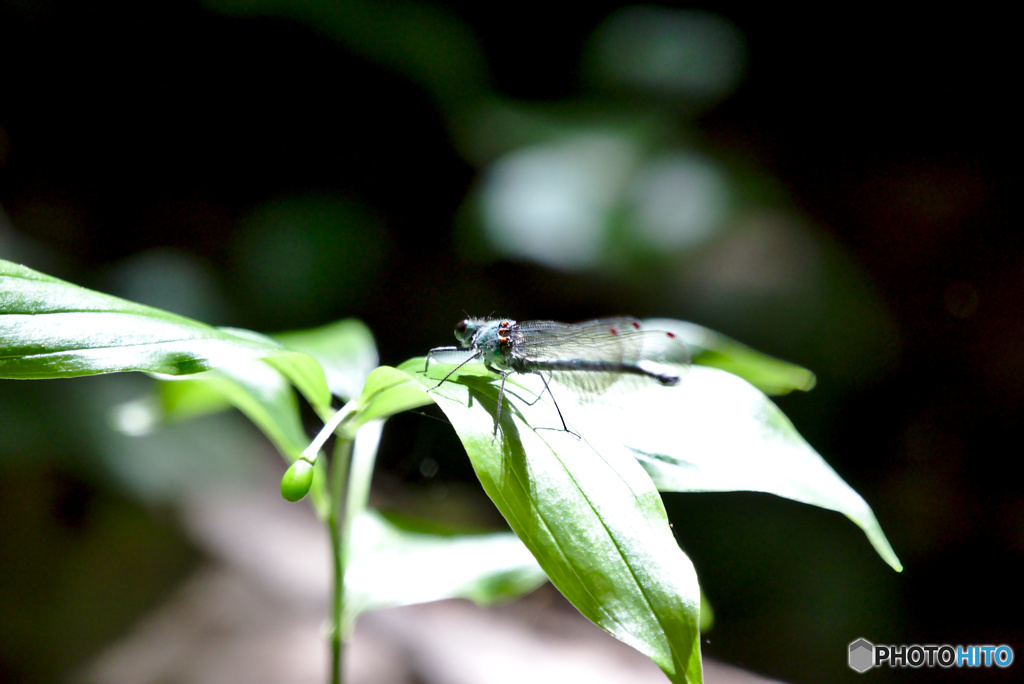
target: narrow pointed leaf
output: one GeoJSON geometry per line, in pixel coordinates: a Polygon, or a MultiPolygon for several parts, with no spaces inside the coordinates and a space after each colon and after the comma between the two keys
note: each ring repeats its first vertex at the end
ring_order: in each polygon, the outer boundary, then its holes
{"type": "Polygon", "coordinates": [[[379,365],[379,359],[373,335],[364,323],[356,319],[345,319],[310,330],[291,331],[274,335],[276,339],[289,349],[306,353],[315,358],[323,368],[332,394],[349,400],[360,392],[370,372],[379,365]]]}
{"type": "MultiPolygon", "coordinates": [[[[863,529],[878,554],[897,571],[903,569],[868,504],[810,447],[780,410],[762,392],[740,377],[714,368],[694,364],[676,386],[662,386],[655,383],[616,383],[628,389],[584,398],[556,389],[560,411],[574,431],[591,435],[607,449],[615,445],[632,453],[642,464],[662,491],[763,491],[842,513],[863,529]]],[[[671,330],[689,343],[699,338],[722,354],[732,354],[744,371],[757,375],[759,368],[782,369],[770,384],[781,390],[800,378],[801,368],[766,357],[703,328],[679,321],[659,321],[656,327],[671,330]]],[[[537,377],[514,374],[509,379],[510,386],[523,388],[520,394],[507,392],[508,403],[534,426],[558,427],[561,421],[537,377]],[[541,397],[531,407],[532,397],[541,397]]],[[[453,379],[479,378],[481,364],[470,364],[453,379]]]]}
{"type": "MultiPolygon", "coordinates": [[[[674,540],[660,496],[650,479],[629,452],[557,430],[534,429],[545,417],[557,420],[550,404],[536,402],[532,407],[511,399],[514,409],[503,413],[500,433],[494,438],[495,387],[468,365],[469,373],[459,375],[460,382],[447,382],[429,393],[452,422],[488,495],[558,588],[587,618],[656,661],[672,682],[699,682],[701,678],[698,625],[700,598],[695,569],[674,540]]],[[[414,359],[400,367],[425,387],[432,388],[438,381],[422,375],[423,359],[414,359]]]]}
{"type": "MultiPolygon", "coordinates": [[[[721,491],[761,491],[843,513],[863,529],[880,556],[897,571],[903,569],[868,504],[845,482],[799,434],[782,412],[762,392],[738,377],[715,369],[694,366],[677,387],[652,387],[631,396],[630,429],[614,436],[635,454],[661,490],[698,492],[721,491]]],[[[596,431],[616,430],[609,416],[617,415],[598,404],[586,413],[596,431]]]]}
{"type": "Polygon", "coordinates": [[[667,319],[651,319],[643,321],[646,328],[673,332],[686,343],[690,349],[693,363],[721,369],[743,378],[766,394],[773,395],[785,394],[795,390],[806,391],[812,389],[816,382],[815,374],[805,368],[759,352],[746,345],[717,332],[689,322],[667,319]]]}
{"type": "Polygon", "coordinates": [[[388,366],[380,366],[369,375],[358,402],[359,408],[358,414],[351,424],[351,428],[354,429],[371,420],[388,417],[400,412],[428,405],[433,401],[423,384],[411,379],[407,373],[388,366]]]}
{"type": "Polygon", "coordinates": [[[357,614],[372,609],[427,602],[449,598],[467,598],[479,604],[488,604],[525,594],[541,585],[547,578],[530,553],[514,535],[508,532],[470,535],[443,535],[409,532],[396,527],[371,510],[357,517],[352,530],[351,561],[346,572],[347,621],[353,620],[357,614]]]}
{"type": "Polygon", "coordinates": [[[280,373],[262,363],[248,362],[193,376],[183,380],[173,380],[161,383],[162,394],[171,418],[183,410],[182,402],[197,399],[201,390],[214,394],[241,411],[264,432],[289,462],[299,457],[309,440],[301,422],[298,403],[291,387],[280,373]]]}
{"type": "MultiPolygon", "coordinates": [[[[282,374],[265,364],[255,361],[247,361],[189,376],[162,376],[156,387],[158,401],[151,398],[130,402],[116,409],[113,424],[125,432],[139,434],[149,431],[164,423],[182,421],[200,415],[233,407],[238,409],[264,433],[288,463],[294,462],[308,445],[309,439],[302,424],[298,403],[293,388],[282,374]]],[[[311,490],[314,508],[323,516],[328,511],[323,469],[320,465],[315,473],[311,490]]]]}
{"type": "Polygon", "coordinates": [[[62,378],[125,371],[141,371],[166,375],[193,374],[248,359],[262,359],[287,376],[315,407],[322,409],[330,404],[330,395],[320,366],[308,355],[288,350],[270,338],[247,331],[213,327],[178,315],[79,287],[14,263],[0,260],[0,377],[27,379],[62,378]]]}

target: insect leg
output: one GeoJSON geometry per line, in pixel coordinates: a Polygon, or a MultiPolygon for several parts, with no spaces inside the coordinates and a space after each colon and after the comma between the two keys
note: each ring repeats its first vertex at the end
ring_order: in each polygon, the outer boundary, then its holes
{"type": "Polygon", "coordinates": [[[565,421],[557,401],[554,396],[550,388],[547,378],[539,371],[535,371],[537,375],[541,378],[545,388],[552,400],[563,426],[563,430],[579,438],[580,436],[576,433],[568,428],[565,421]]]}
{"type": "Polygon", "coordinates": [[[461,348],[454,346],[445,346],[441,347],[436,347],[429,350],[425,356],[424,375],[427,371],[432,357],[435,353],[455,351],[459,351],[461,348]]]}
{"type": "MultiPolygon", "coordinates": [[[[426,391],[431,391],[443,384],[456,372],[464,366],[478,357],[482,354],[482,351],[478,350],[468,358],[461,362],[433,387],[426,391]]],[[[436,348],[430,352],[439,351],[461,351],[457,348],[436,348]]]]}
{"type": "Polygon", "coordinates": [[[501,382],[499,390],[497,405],[495,416],[494,434],[494,438],[497,437],[502,409],[503,399],[505,387],[505,383],[508,375],[508,371],[499,371],[501,374],[501,382]]]}

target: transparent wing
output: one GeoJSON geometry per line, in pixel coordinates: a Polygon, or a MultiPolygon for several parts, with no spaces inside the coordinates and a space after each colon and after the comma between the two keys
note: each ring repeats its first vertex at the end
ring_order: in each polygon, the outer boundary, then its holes
{"type": "Polygon", "coordinates": [[[531,321],[518,324],[519,340],[513,345],[514,353],[540,368],[551,381],[572,388],[580,395],[603,393],[613,384],[624,390],[657,381],[654,376],[677,377],[689,366],[689,350],[680,339],[665,331],[644,330],[635,318],[621,317],[567,324],[550,321],[531,321]],[[579,363],[579,368],[549,369],[545,372],[543,365],[579,363]],[[622,371],[621,366],[635,366],[653,375],[647,376],[622,371]],[[603,370],[588,368],[588,364],[608,364],[609,368],[603,370]]]}
{"type": "Polygon", "coordinates": [[[548,321],[529,321],[518,324],[518,330],[521,335],[521,354],[532,361],[554,361],[574,359],[615,362],[629,362],[635,360],[639,340],[633,336],[639,329],[639,321],[633,318],[621,317],[594,320],[571,324],[548,321]]]}
{"type": "Polygon", "coordinates": [[[551,321],[531,321],[520,323],[517,328],[522,337],[519,349],[522,355],[532,361],[557,361],[573,359],[633,364],[643,361],[676,364],[685,366],[689,364],[688,348],[680,339],[664,331],[643,329],[637,319],[626,317],[618,317],[568,324],[551,321]]]}

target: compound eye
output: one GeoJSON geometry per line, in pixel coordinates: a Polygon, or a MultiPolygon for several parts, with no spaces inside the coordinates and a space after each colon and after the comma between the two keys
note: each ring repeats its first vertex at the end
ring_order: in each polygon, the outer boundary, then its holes
{"type": "Polygon", "coordinates": [[[456,338],[461,342],[465,343],[469,336],[471,336],[470,323],[469,319],[464,319],[456,325],[454,333],[456,338]]]}

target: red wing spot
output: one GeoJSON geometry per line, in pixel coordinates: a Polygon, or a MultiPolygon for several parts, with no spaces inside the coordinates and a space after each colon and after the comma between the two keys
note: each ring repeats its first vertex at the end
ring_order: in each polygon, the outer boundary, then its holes
{"type": "Polygon", "coordinates": [[[612,328],[608,331],[613,335],[617,335],[619,334],[617,329],[616,328],[612,328]]]}
{"type": "Polygon", "coordinates": [[[634,321],[632,324],[633,328],[638,330],[640,329],[640,325],[638,322],[634,321]]]}

